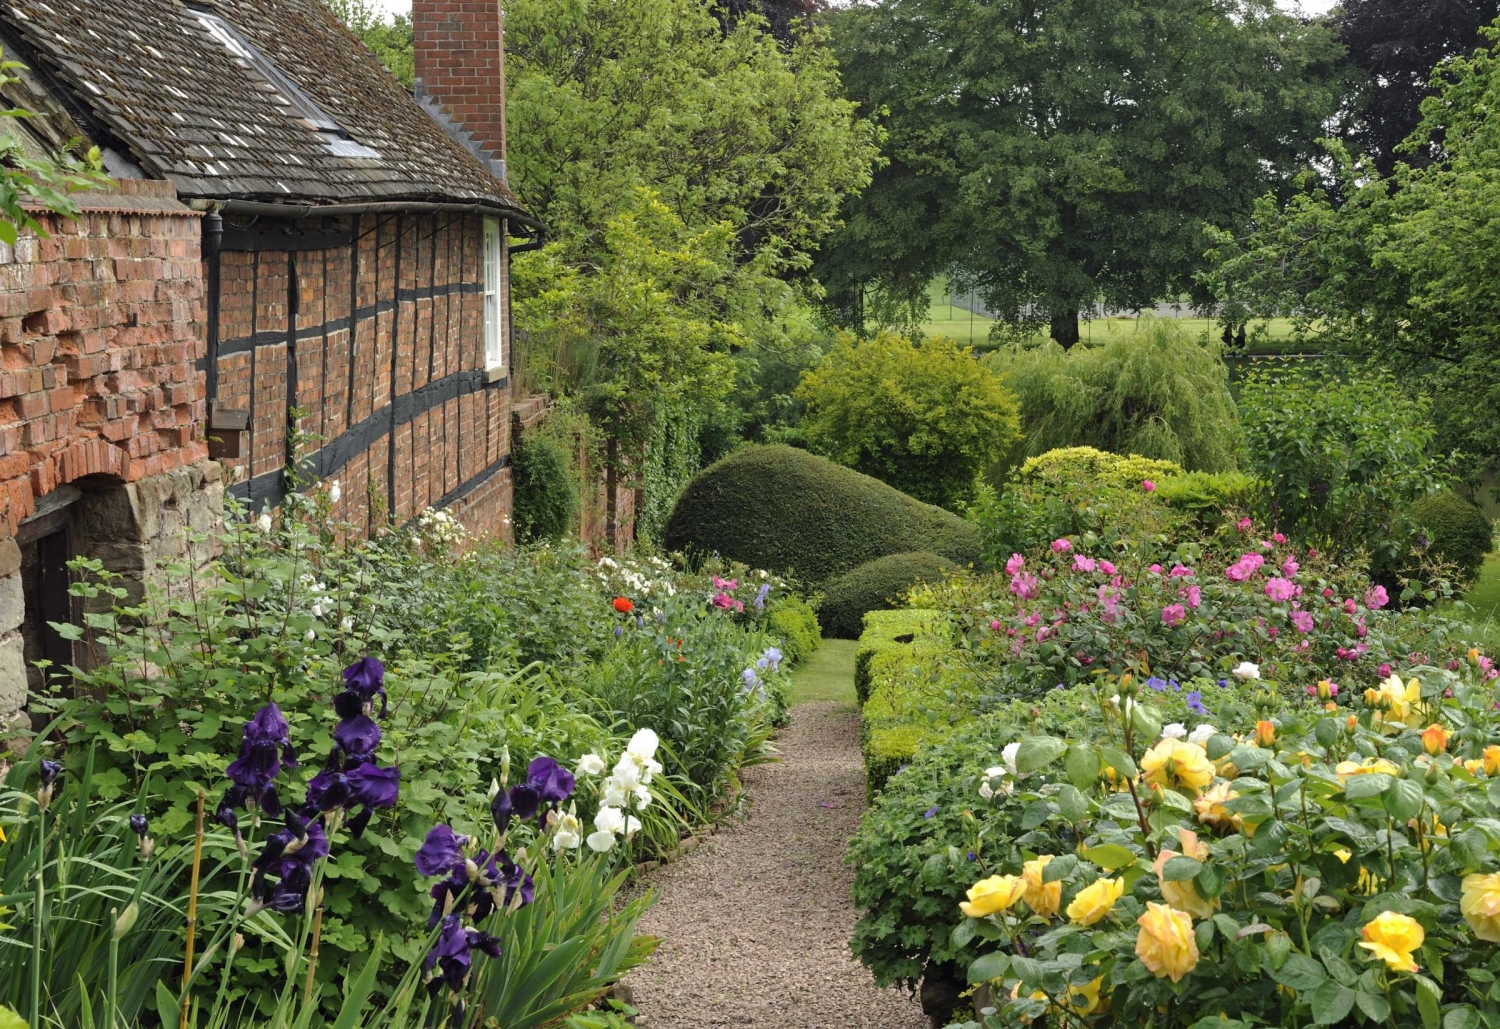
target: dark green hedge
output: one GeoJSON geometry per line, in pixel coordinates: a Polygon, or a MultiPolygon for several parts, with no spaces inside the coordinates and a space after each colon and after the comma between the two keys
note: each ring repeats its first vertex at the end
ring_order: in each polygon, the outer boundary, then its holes
{"type": "Polygon", "coordinates": [[[514,525],[517,541],[559,540],[569,532],[577,502],[569,454],[559,442],[547,436],[517,435],[512,450],[514,494],[514,525]]]}
{"type": "Polygon", "coordinates": [[[685,489],[667,523],[663,541],[668,550],[712,553],[784,575],[792,575],[817,588],[836,576],[882,556],[920,551],[933,552],[964,566],[980,560],[976,526],[945,510],[918,501],[877,480],[810,453],[781,445],[753,445],[744,447],[700,473],[685,489]]]}
{"type": "Polygon", "coordinates": [[[1472,580],[1477,574],[1486,554],[1493,550],[1493,537],[1491,525],[1478,507],[1449,490],[1441,490],[1414,501],[1410,511],[1412,518],[1422,526],[1430,541],[1431,553],[1458,566],[1464,581],[1472,580]]]}
{"type": "Polygon", "coordinates": [[[928,551],[891,555],[868,562],[828,582],[818,613],[824,636],[833,638],[858,639],[864,629],[864,616],[867,612],[893,608],[893,601],[918,582],[937,583],[956,568],[955,563],[928,551]]]}

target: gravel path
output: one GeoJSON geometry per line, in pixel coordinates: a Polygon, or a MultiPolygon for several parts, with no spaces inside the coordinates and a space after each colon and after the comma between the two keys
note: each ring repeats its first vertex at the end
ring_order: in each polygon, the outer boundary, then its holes
{"type": "Polygon", "coordinates": [[[731,1026],[761,1029],[926,1029],[918,1003],[898,990],[880,990],[847,950],[855,915],[849,896],[852,871],[842,859],[863,807],[864,782],[857,740],[858,715],[848,704],[820,703],[799,705],[777,743],[782,762],[747,770],[748,814],[726,826],[687,857],[652,874],[649,880],[659,895],[640,928],[663,939],[651,963],[630,976],[635,1004],[649,1029],[706,1029],[731,1026]]]}

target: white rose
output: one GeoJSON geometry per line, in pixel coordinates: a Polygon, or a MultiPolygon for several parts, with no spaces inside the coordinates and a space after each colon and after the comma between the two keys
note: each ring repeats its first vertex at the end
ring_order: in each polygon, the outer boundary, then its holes
{"type": "Polygon", "coordinates": [[[1261,678],[1260,670],[1258,665],[1248,661],[1243,661],[1231,672],[1235,677],[1244,681],[1257,680],[1261,678]]]}
{"type": "Polygon", "coordinates": [[[1016,759],[1020,746],[1020,742],[1014,742],[1005,746],[1002,751],[1002,759],[1007,770],[1011,775],[1019,777],[1016,764],[1016,759]]]}
{"type": "Polygon", "coordinates": [[[342,496],[341,486],[339,480],[333,480],[330,485],[329,490],[329,499],[331,504],[338,504],[342,496]]]}
{"type": "Polygon", "coordinates": [[[987,779],[994,778],[1008,774],[1005,768],[999,765],[988,768],[984,773],[987,779]]]}
{"type": "Polygon", "coordinates": [[[257,520],[257,526],[262,533],[270,533],[273,526],[271,515],[268,513],[262,513],[257,520]]]}
{"type": "Polygon", "coordinates": [[[656,733],[647,727],[638,730],[632,737],[625,751],[644,762],[652,759],[659,744],[659,739],[656,733]]]}
{"type": "Polygon", "coordinates": [[[620,809],[612,806],[602,806],[598,811],[594,820],[595,827],[598,831],[617,834],[625,828],[625,817],[620,809]]]}
{"type": "Polygon", "coordinates": [[[1169,723],[1162,728],[1161,735],[1162,739],[1180,739],[1188,735],[1186,727],[1181,723],[1169,723]]]}
{"type": "Polygon", "coordinates": [[[586,840],[588,847],[598,853],[605,853],[614,848],[616,836],[612,833],[599,831],[589,835],[586,840]]]}
{"type": "Polygon", "coordinates": [[[1213,725],[1206,723],[1198,725],[1189,735],[1188,738],[1190,742],[1200,745],[1205,745],[1218,731],[1213,725]]]}
{"type": "Polygon", "coordinates": [[[991,786],[988,778],[982,780],[978,790],[979,795],[986,801],[991,800],[996,793],[991,786]]]}
{"type": "Polygon", "coordinates": [[[590,776],[600,774],[605,770],[605,763],[598,754],[588,753],[581,758],[577,767],[576,774],[580,776],[590,776]]]}

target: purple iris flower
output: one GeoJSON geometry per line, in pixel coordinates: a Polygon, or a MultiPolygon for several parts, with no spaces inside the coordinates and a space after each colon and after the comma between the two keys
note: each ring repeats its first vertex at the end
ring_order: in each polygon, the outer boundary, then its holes
{"type": "Polygon", "coordinates": [[[139,813],[129,815],[128,823],[132,831],[138,836],[143,837],[147,835],[149,831],[149,823],[146,815],[139,813]]]}
{"type": "Polygon", "coordinates": [[[461,864],[464,859],[461,849],[468,838],[454,833],[451,827],[445,824],[439,824],[430,830],[415,857],[415,865],[420,874],[427,878],[449,872],[455,864],[461,864]]]}
{"type": "Polygon", "coordinates": [[[503,887],[504,904],[509,905],[518,892],[521,898],[521,907],[534,901],[534,884],[531,876],[502,852],[499,856],[499,876],[498,885],[503,887]]]}
{"type": "Polygon", "coordinates": [[[269,837],[262,852],[253,863],[255,877],[251,893],[263,905],[283,913],[293,913],[303,911],[314,863],[329,854],[329,842],[320,820],[305,821],[293,811],[286,812],[286,827],[269,837]]]}
{"type": "Polygon", "coordinates": [[[539,756],[531,761],[528,767],[527,784],[536,790],[541,801],[548,803],[559,803],[567,799],[573,792],[575,785],[575,776],[551,757],[539,756]]]}
{"type": "Polygon", "coordinates": [[[509,792],[512,811],[515,817],[525,821],[537,816],[541,803],[541,798],[537,789],[529,784],[519,784],[512,787],[509,792]]]}
{"type": "Polygon", "coordinates": [[[347,689],[357,694],[364,705],[372,705],[374,696],[380,696],[382,701],[381,716],[385,716],[388,709],[388,697],[383,686],[384,666],[378,659],[367,655],[344,669],[343,678],[347,689]]]}
{"type": "Polygon", "coordinates": [[[348,806],[351,791],[349,781],[342,772],[330,767],[319,771],[307,785],[305,809],[310,818],[315,812],[329,811],[348,806]]]}
{"type": "Polygon", "coordinates": [[[493,820],[498,832],[504,836],[514,815],[510,792],[505,790],[500,790],[491,801],[491,811],[493,820]]]}
{"type": "Polygon", "coordinates": [[[344,777],[349,787],[349,804],[360,805],[360,811],[347,823],[354,839],[360,838],[375,809],[391,807],[395,804],[399,794],[400,771],[397,767],[382,768],[370,763],[365,763],[347,772],[344,777]]]}
{"type": "MultiPolygon", "coordinates": [[[[226,769],[226,774],[236,784],[252,791],[265,790],[279,773],[284,749],[289,752],[289,726],[276,704],[272,701],[260,709],[244,727],[242,741],[238,756],[226,769]]],[[[287,764],[295,767],[295,761],[288,758],[287,764]]]]}
{"type": "Polygon", "coordinates": [[[381,738],[381,730],[374,720],[362,713],[351,718],[344,719],[336,724],[333,733],[337,747],[352,761],[357,763],[371,760],[381,738]]]}
{"type": "Polygon", "coordinates": [[[473,922],[482,922],[495,911],[498,898],[492,890],[512,877],[510,871],[514,866],[502,851],[492,856],[482,848],[471,861],[461,857],[448,870],[448,875],[434,884],[429,892],[434,902],[428,926],[435,926],[442,917],[449,912],[453,903],[463,900],[465,912],[473,922]]]}
{"type": "Polygon", "coordinates": [[[1186,703],[1189,710],[1199,715],[1207,715],[1208,711],[1202,702],[1201,691],[1193,690],[1186,693],[1186,703]]]}
{"type": "Polygon", "coordinates": [[[476,929],[464,927],[456,915],[449,915],[443,921],[443,926],[435,945],[425,958],[424,965],[430,970],[436,968],[438,973],[429,983],[429,992],[435,995],[444,984],[457,993],[466,983],[471,968],[472,952],[476,950],[493,958],[499,958],[501,951],[499,939],[476,929]]]}
{"type": "Polygon", "coordinates": [[[63,770],[63,766],[58,762],[44,759],[40,761],[38,766],[40,778],[40,784],[43,789],[50,789],[63,770]]]}
{"type": "Polygon", "coordinates": [[[769,583],[763,583],[760,587],[753,602],[754,606],[757,610],[763,610],[765,606],[771,587],[769,583]]]}

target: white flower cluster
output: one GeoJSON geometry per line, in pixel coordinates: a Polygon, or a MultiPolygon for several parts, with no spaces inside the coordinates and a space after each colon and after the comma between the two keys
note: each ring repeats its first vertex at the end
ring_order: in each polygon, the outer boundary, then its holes
{"type": "Polygon", "coordinates": [[[607,592],[624,594],[637,599],[650,597],[654,595],[670,597],[676,595],[676,586],[669,574],[671,567],[670,563],[658,557],[628,560],[623,563],[605,555],[595,565],[595,574],[607,592]]]}
{"type": "Polygon", "coordinates": [[[466,538],[467,532],[463,525],[452,515],[444,510],[436,508],[427,508],[416,518],[416,526],[424,541],[431,547],[446,550],[450,550],[466,538]]]}
{"type": "Polygon", "coordinates": [[[1200,745],[1206,744],[1208,740],[1218,733],[1216,727],[1207,723],[1202,723],[1189,732],[1183,723],[1169,723],[1161,730],[1161,737],[1165,739],[1176,739],[1187,738],[1189,742],[1200,745]]]}
{"type": "MultiPolygon", "coordinates": [[[[595,831],[587,836],[586,843],[594,851],[604,853],[612,850],[622,835],[628,840],[640,827],[640,821],[628,812],[643,809],[651,803],[652,795],[648,787],[654,776],[662,771],[663,766],[654,758],[660,740],[652,729],[640,729],[635,733],[610,774],[602,783],[600,793],[601,803],[594,820],[595,831]]],[[[605,762],[598,754],[584,755],[575,771],[579,778],[601,775],[605,768],[605,762]]],[[[581,832],[575,819],[569,828],[572,848],[577,846],[577,834],[581,832]]],[[[558,840],[564,829],[560,826],[558,840]]],[[[557,842],[558,847],[570,845],[557,842]]]]}
{"type": "Polygon", "coordinates": [[[1013,788],[1013,781],[1022,777],[1017,769],[1016,760],[1020,747],[1020,742],[1012,742],[1002,749],[1002,764],[990,767],[985,771],[978,790],[981,797],[986,800],[990,800],[998,793],[1009,794],[1013,788]],[[996,779],[1000,780],[999,786],[994,785],[996,779]]]}

